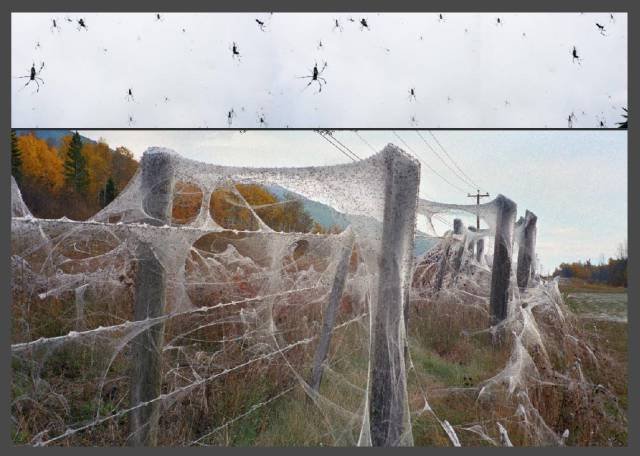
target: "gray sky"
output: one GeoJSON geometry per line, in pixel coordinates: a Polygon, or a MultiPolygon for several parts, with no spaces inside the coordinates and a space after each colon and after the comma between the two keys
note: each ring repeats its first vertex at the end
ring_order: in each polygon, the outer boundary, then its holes
{"type": "Polygon", "coordinates": [[[269,127],[541,127],[567,127],[569,113],[575,113],[574,127],[596,127],[601,120],[610,127],[621,121],[622,107],[627,107],[627,15],[563,13],[445,13],[443,22],[436,13],[384,14],[298,14],[236,13],[164,14],[159,22],[154,13],[105,13],[83,14],[45,13],[13,13],[12,18],[12,127],[107,127],[227,127],[227,111],[235,109],[234,128],[258,127],[261,114],[269,127]],[[326,60],[328,66],[322,75],[328,83],[319,94],[316,83],[304,90],[307,80],[296,77],[310,75],[315,62],[321,67],[326,60]],[[46,82],[36,94],[34,83],[22,89],[32,63],[38,67],[42,61],[46,66],[39,76],[46,82]],[[233,41],[237,42],[242,60],[234,59],[230,48],[233,41]],[[78,30],[76,22],[81,16],[89,29],[78,30]],[[573,45],[583,61],[572,62],[573,45]],[[266,22],[266,32],[259,30],[256,18],[266,22]],[[358,21],[365,17],[370,29],[362,29],[358,21]],[[128,88],[133,90],[134,101],[126,100],[128,88]],[[596,21],[605,27],[605,36],[597,30],[596,21]],[[409,89],[415,88],[416,100],[410,99],[409,89]],[[51,29],[53,18],[61,30],[51,29]],[[333,28],[337,18],[342,30],[333,28]]]}
{"type": "MultiPolygon", "coordinates": [[[[538,252],[546,272],[564,261],[591,260],[597,262],[601,254],[607,258],[615,255],[618,244],[627,238],[627,135],[625,131],[434,131],[433,133],[444,149],[469,178],[494,197],[499,192],[518,202],[519,216],[528,208],[538,215],[538,252]]],[[[113,147],[124,145],[139,158],[148,146],[162,146],[171,148],[185,157],[216,164],[260,167],[330,165],[347,162],[347,158],[313,131],[248,131],[242,134],[235,131],[80,131],[83,135],[95,139],[103,138],[113,147]]],[[[398,135],[410,146],[411,151],[436,172],[422,164],[420,196],[437,201],[464,204],[473,202],[465,193],[475,191],[449,169],[455,168],[427,130],[420,133],[449,166],[445,165],[414,131],[397,131],[398,135]]],[[[391,131],[359,131],[361,137],[377,151],[390,142],[408,150],[391,131]]],[[[372,155],[372,149],[352,131],[336,131],[334,136],[362,158],[372,155]]],[[[440,234],[450,227],[436,222],[440,234]]]]}

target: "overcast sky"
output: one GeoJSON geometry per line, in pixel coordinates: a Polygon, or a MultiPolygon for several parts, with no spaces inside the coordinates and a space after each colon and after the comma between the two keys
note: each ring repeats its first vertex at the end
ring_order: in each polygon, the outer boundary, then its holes
{"type": "Polygon", "coordinates": [[[542,127],[568,127],[568,115],[575,113],[574,127],[616,126],[627,103],[627,14],[531,13],[444,13],[441,21],[437,13],[384,14],[184,13],[162,14],[160,21],[153,13],[13,13],[12,18],[12,126],[17,127],[111,128],[124,127],[227,127],[227,112],[234,109],[233,128],[260,127],[260,116],[269,127],[542,127]],[[39,76],[45,83],[37,93],[35,83],[23,88],[32,63],[46,65],[39,76]],[[315,64],[328,64],[321,76],[327,80],[320,94],[316,83],[304,88],[315,64]],[[241,58],[234,58],[230,47],[236,41],[241,58]],[[574,45],[582,62],[572,59],[574,45]],[[79,28],[77,22],[81,17],[88,28],[79,28]],[[262,32],[255,18],[266,23],[262,32]],[[359,25],[364,17],[369,28],[359,25]],[[131,88],[134,100],[126,99],[131,88]],[[601,34],[595,23],[605,26],[601,34]],[[409,96],[413,87],[416,99],[409,96]]]}
{"type": "MultiPolygon", "coordinates": [[[[618,244],[627,238],[627,134],[623,131],[433,131],[444,152],[426,130],[421,134],[442,159],[437,156],[414,131],[397,131],[404,144],[390,131],[360,131],[361,140],[353,131],[336,131],[334,136],[362,158],[373,155],[372,149],[379,150],[391,142],[410,152],[422,160],[420,197],[437,201],[465,204],[474,202],[465,195],[476,190],[451,171],[456,167],[447,157],[444,150],[470,179],[493,197],[500,192],[517,202],[519,216],[528,208],[538,215],[538,252],[546,272],[562,262],[590,259],[596,263],[602,254],[607,258],[616,254],[618,244]]],[[[113,147],[122,145],[130,149],[138,159],[148,146],[166,146],[189,158],[215,164],[259,167],[329,165],[348,162],[347,158],[313,131],[264,131],[254,130],[243,133],[232,131],[121,131],[79,131],[84,135],[96,140],[102,137],[113,147]]],[[[441,234],[446,226],[435,224],[441,234]]]]}

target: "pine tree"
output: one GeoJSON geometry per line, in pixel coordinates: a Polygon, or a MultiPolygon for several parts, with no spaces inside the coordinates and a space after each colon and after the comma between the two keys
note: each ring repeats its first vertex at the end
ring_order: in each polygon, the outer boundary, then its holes
{"type": "Polygon", "coordinates": [[[104,190],[101,190],[103,201],[102,203],[103,207],[108,205],[114,200],[117,195],[117,190],[113,178],[109,177],[105,186],[104,190]]]}
{"type": "Polygon", "coordinates": [[[16,181],[20,182],[22,177],[22,156],[20,150],[18,146],[18,141],[17,136],[15,130],[11,130],[11,164],[12,174],[16,180],[16,181]]]}
{"type": "Polygon", "coordinates": [[[80,194],[85,194],[88,188],[89,180],[86,164],[86,160],[81,151],[82,147],[82,141],[78,132],[75,132],[71,139],[64,164],[64,171],[66,184],[80,194]]]}

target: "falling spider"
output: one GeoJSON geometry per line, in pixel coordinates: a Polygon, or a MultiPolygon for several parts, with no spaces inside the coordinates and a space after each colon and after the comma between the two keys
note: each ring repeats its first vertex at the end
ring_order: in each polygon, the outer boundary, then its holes
{"type": "Polygon", "coordinates": [[[606,36],[606,31],[605,26],[600,24],[596,22],[595,24],[599,31],[601,35],[606,36]]]}
{"type": "Polygon", "coordinates": [[[134,101],[134,98],[131,87],[130,89],[129,87],[127,94],[125,98],[128,101],[134,101]]]}
{"type": "Polygon", "coordinates": [[[440,13],[439,16],[439,22],[443,22],[445,20],[443,16],[444,15],[440,13]]]}
{"type": "Polygon", "coordinates": [[[60,28],[55,18],[52,19],[52,24],[50,28],[51,32],[57,31],[60,32],[60,28]]]}
{"type": "Polygon", "coordinates": [[[266,128],[268,125],[265,118],[264,114],[260,113],[258,115],[259,126],[262,127],[266,128]]]}
{"type": "Polygon", "coordinates": [[[162,21],[163,19],[163,18],[160,13],[156,13],[156,21],[162,21]]]}
{"type": "Polygon", "coordinates": [[[264,22],[258,19],[255,19],[255,21],[258,25],[261,31],[265,32],[266,30],[265,26],[266,27],[264,22]]]}
{"type": "Polygon", "coordinates": [[[231,48],[230,48],[232,52],[232,58],[235,59],[237,58],[239,61],[241,58],[241,57],[238,46],[236,42],[233,42],[231,48]]]}
{"type": "Polygon", "coordinates": [[[323,44],[321,40],[320,40],[317,48],[319,49],[317,50],[323,50],[323,44]]]}
{"type": "Polygon", "coordinates": [[[497,17],[496,20],[496,26],[502,26],[503,24],[500,17],[497,17]]]}
{"type": "Polygon", "coordinates": [[[134,120],[133,116],[129,115],[128,120],[128,125],[131,126],[135,124],[135,120],[134,120]]]}
{"type": "Polygon", "coordinates": [[[582,59],[581,58],[578,54],[575,46],[573,46],[572,55],[573,63],[578,62],[578,64],[581,64],[582,59]]]}
{"type": "Polygon", "coordinates": [[[233,119],[235,116],[235,112],[233,108],[227,113],[227,122],[229,127],[231,127],[233,120],[233,119]]]}
{"type": "Polygon", "coordinates": [[[83,18],[81,18],[77,21],[78,23],[78,28],[76,29],[80,30],[84,28],[87,32],[88,30],[88,28],[83,18]]]}
{"type": "Polygon", "coordinates": [[[36,71],[35,63],[32,63],[32,66],[28,75],[20,76],[16,78],[28,78],[28,80],[22,88],[24,88],[32,82],[36,83],[37,88],[36,92],[39,92],[40,84],[41,82],[44,86],[44,80],[39,76],[45,65],[43,61],[40,66],[39,70],[36,71]]]}
{"type": "Polygon", "coordinates": [[[336,29],[341,32],[343,30],[341,25],[338,19],[334,19],[334,25],[333,30],[335,31],[336,29]]]}
{"type": "Polygon", "coordinates": [[[415,95],[415,90],[414,88],[410,88],[409,93],[409,101],[413,100],[417,101],[416,94],[415,95]]]}
{"type": "Polygon", "coordinates": [[[362,18],[360,21],[360,29],[362,30],[366,28],[368,30],[370,30],[369,26],[365,18],[362,18]]]}
{"type": "Polygon", "coordinates": [[[315,80],[318,84],[319,88],[318,93],[321,93],[323,82],[326,86],[327,82],[326,79],[322,78],[320,75],[324,72],[327,67],[327,63],[325,61],[321,70],[319,70],[316,62],[312,70],[312,74],[308,76],[301,76],[297,78],[310,78],[310,80],[303,90],[310,86],[315,80]]]}

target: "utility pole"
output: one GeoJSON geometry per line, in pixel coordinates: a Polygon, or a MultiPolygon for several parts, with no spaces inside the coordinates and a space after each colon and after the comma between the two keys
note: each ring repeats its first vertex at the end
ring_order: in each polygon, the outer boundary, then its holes
{"type": "MultiPolygon", "coordinates": [[[[488,197],[490,196],[488,192],[484,194],[481,194],[479,188],[474,196],[473,194],[468,194],[467,196],[472,198],[476,198],[476,203],[478,207],[480,204],[480,199],[484,197],[488,197]]],[[[476,227],[478,231],[480,228],[480,223],[479,214],[477,211],[477,222],[476,227]]]]}

